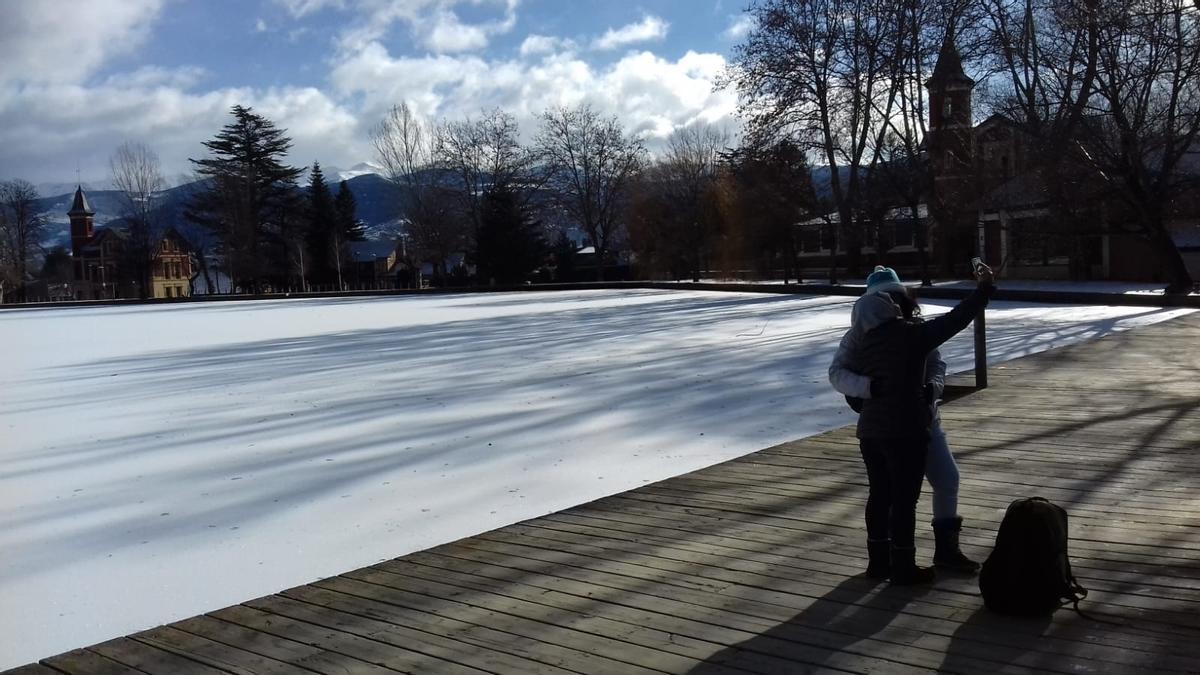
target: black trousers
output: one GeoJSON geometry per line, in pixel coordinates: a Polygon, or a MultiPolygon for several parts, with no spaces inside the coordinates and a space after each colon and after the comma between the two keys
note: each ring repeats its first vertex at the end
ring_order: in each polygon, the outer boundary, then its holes
{"type": "Polygon", "coordinates": [[[869,492],[865,515],[868,537],[873,540],[890,539],[894,548],[914,548],[915,510],[920,496],[925,470],[925,462],[928,439],[924,437],[885,439],[866,438],[860,439],[860,450],[868,472],[869,492]]]}

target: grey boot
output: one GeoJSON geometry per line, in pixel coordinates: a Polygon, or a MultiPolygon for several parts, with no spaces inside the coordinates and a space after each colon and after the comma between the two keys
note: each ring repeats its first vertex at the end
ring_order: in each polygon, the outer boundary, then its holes
{"type": "Polygon", "coordinates": [[[915,548],[899,548],[893,547],[890,552],[891,572],[890,580],[891,584],[905,586],[909,585],[928,584],[934,581],[936,574],[932,567],[918,567],[915,563],[915,548]]]}
{"type": "Polygon", "coordinates": [[[976,574],[980,567],[979,563],[971,560],[962,553],[959,542],[959,535],[962,528],[962,517],[957,517],[933,520],[932,524],[935,535],[935,547],[934,563],[937,567],[952,571],[969,574],[976,574]]]}
{"type": "Polygon", "coordinates": [[[891,568],[890,561],[890,539],[874,540],[869,539],[867,543],[869,558],[869,564],[865,574],[868,578],[881,580],[889,577],[891,568]]]}

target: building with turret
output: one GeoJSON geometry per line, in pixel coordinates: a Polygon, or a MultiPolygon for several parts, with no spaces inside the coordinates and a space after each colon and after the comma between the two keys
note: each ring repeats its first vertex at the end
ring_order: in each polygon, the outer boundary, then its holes
{"type": "MultiPolygon", "coordinates": [[[[916,278],[924,266],[919,248],[925,242],[933,276],[960,277],[969,274],[969,258],[978,255],[1008,278],[1039,279],[1094,279],[1137,281],[1165,281],[1157,253],[1128,224],[1127,208],[1104,189],[1103,181],[1080,165],[1067,177],[1049,178],[1040,170],[1035,142],[1020,126],[1000,115],[993,115],[976,124],[973,109],[974,80],[966,74],[952,34],[946,35],[933,71],[924,84],[928,95],[928,124],[923,157],[927,174],[917,218],[897,200],[872,227],[880,231],[874,238],[879,247],[867,246],[862,252],[867,267],[879,263],[899,268],[906,278],[916,278]]],[[[1172,236],[1193,276],[1200,278],[1200,194],[1199,190],[1169,206],[1172,236]]],[[[832,256],[820,231],[839,220],[835,212],[799,224],[801,263],[808,276],[817,276],[832,256]]],[[[888,196],[873,195],[875,202],[894,203],[888,196]]],[[[848,258],[839,250],[840,265],[848,258]]],[[[1200,152],[1194,170],[1200,171],[1200,152]]]]}
{"type": "Polygon", "coordinates": [[[955,46],[953,33],[949,32],[944,40],[933,73],[925,83],[929,101],[928,126],[925,144],[932,184],[927,199],[929,216],[926,226],[937,266],[943,275],[953,274],[958,264],[974,255],[976,248],[974,240],[976,219],[972,209],[978,196],[978,185],[976,179],[975,133],[972,106],[972,96],[976,82],[965,74],[960,56],[955,46]]]}
{"type": "Polygon", "coordinates": [[[189,297],[193,266],[186,241],[172,228],[167,228],[156,240],[148,254],[149,275],[139,280],[138,264],[126,230],[112,227],[94,228],[95,212],[88,203],[86,195],[80,185],[76,191],[69,211],[73,281],[70,295],[77,300],[94,300],[143,297],[141,285],[148,282],[149,287],[144,295],[150,298],[189,297]]]}

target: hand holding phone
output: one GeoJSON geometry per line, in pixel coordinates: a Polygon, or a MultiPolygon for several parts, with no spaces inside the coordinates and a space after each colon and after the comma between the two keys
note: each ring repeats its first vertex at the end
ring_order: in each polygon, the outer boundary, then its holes
{"type": "Polygon", "coordinates": [[[990,267],[984,263],[980,257],[974,257],[970,261],[974,275],[980,284],[989,284],[994,283],[994,276],[990,267]]]}

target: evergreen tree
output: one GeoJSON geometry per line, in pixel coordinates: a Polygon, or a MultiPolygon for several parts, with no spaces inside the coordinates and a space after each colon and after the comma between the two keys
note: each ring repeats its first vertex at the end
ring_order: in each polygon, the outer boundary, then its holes
{"type": "Polygon", "coordinates": [[[357,208],[355,196],[348,186],[347,182],[344,180],[339,183],[339,188],[335,201],[335,208],[337,216],[338,229],[344,241],[361,241],[365,239],[365,232],[363,224],[357,217],[357,208]]]}
{"type": "Polygon", "coordinates": [[[298,206],[296,202],[296,180],[303,170],[283,164],[282,159],[291,147],[291,139],[269,120],[246,107],[237,104],[231,110],[234,120],[228,124],[212,139],[203,143],[210,153],[206,158],[190,160],[206,182],[206,188],[198,192],[188,207],[187,218],[208,228],[216,235],[230,276],[236,285],[251,292],[259,291],[265,282],[284,286],[292,272],[293,249],[296,244],[298,206]]]}
{"type": "Polygon", "coordinates": [[[314,162],[311,170],[307,204],[306,246],[307,254],[305,268],[308,279],[316,284],[331,284],[337,282],[340,268],[340,259],[339,255],[341,240],[338,231],[338,219],[333,197],[326,183],[319,163],[314,162]]]}
{"type": "Polygon", "coordinates": [[[523,207],[512,190],[498,186],[487,193],[483,205],[475,259],[479,279],[485,283],[493,282],[504,285],[521,283],[545,261],[549,248],[541,232],[540,223],[532,219],[527,209],[523,207]]]}

